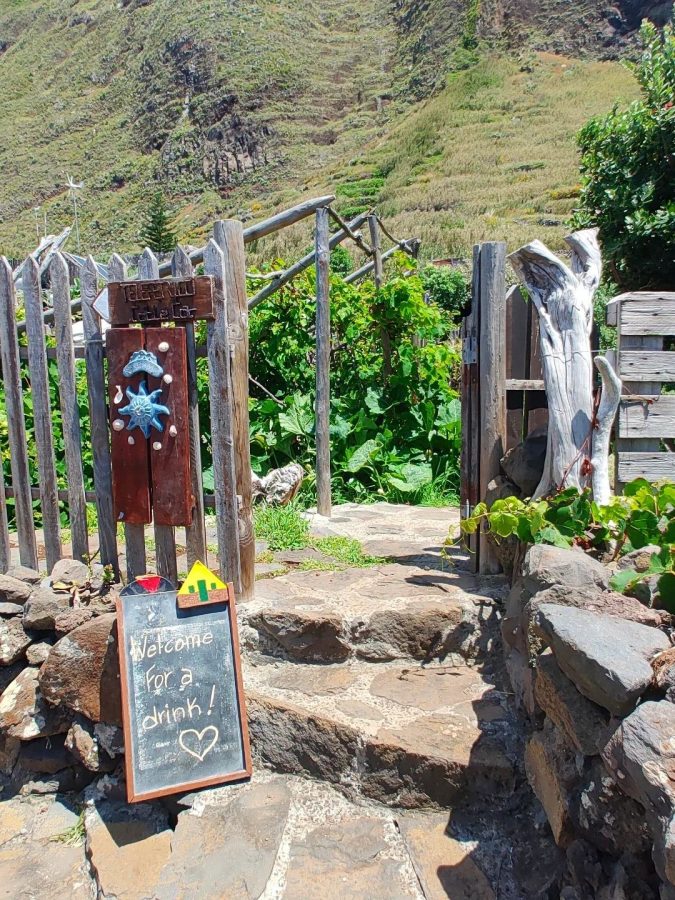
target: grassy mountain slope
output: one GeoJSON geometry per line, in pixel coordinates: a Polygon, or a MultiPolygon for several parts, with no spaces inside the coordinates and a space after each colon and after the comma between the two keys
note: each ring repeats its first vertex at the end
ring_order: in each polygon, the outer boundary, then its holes
{"type": "MultiPolygon", "coordinates": [[[[559,241],[562,220],[569,210],[576,180],[575,130],[591,115],[634,93],[630,76],[619,64],[513,52],[513,46],[582,50],[576,37],[584,25],[585,42],[599,53],[619,52],[631,33],[630,9],[653,7],[654,3],[625,0],[612,8],[621,21],[612,25],[602,0],[583,0],[574,19],[567,4],[552,0],[312,0],[241,2],[237,0],[120,0],[6,0],[0,11],[0,170],[0,251],[20,256],[34,246],[36,204],[47,212],[50,232],[71,223],[73,211],[64,185],[67,173],[86,183],[81,197],[82,247],[100,253],[136,249],[143,204],[160,183],[178,213],[176,226],[182,241],[198,241],[217,214],[258,218],[303,196],[336,188],[346,214],[376,201],[402,235],[420,234],[430,255],[463,255],[475,239],[508,237],[512,243],[536,233],[559,241]],[[491,54],[470,70],[447,75],[478,38],[492,40],[491,54]]],[[[286,251],[307,240],[303,229],[267,243],[265,252],[286,251]]]]}

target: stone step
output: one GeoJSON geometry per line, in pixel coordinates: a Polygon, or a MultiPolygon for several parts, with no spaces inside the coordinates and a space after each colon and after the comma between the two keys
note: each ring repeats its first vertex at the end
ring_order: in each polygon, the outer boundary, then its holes
{"type": "Polygon", "coordinates": [[[413,564],[390,563],[371,568],[354,568],[339,572],[310,571],[258,582],[255,600],[237,605],[244,649],[296,661],[334,663],[353,658],[379,662],[400,659],[427,661],[435,659],[457,662],[489,652],[497,626],[495,608],[506,592],[507,586],[503,579],[478,579],[445,563],[440,556],[429,555],[430,562],[415,556],[413,564]]]}
{"type": "Polygon", "coordinates": [[[251,739],[256,760],[281,773],[308,774],[340,786],[349,793],[403,808],[456,805],[465,799],[471,802],[509,796],[514,788],[514,761],[517,757],[518,728],[501,685],[501,678],[468,666],[403,667],[387,663],[377,666],[356,660],[340,665],[308,665],[261,658],[258,662],[248,659],[244,673],[251,739]]]}

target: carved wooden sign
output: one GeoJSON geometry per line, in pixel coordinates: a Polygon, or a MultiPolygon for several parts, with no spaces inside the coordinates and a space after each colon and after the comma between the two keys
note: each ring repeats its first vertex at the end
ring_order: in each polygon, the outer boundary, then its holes
{"type": "Polygon", "coordinates": [[[209,576],[207,600],[189,608],[180,608],[176,592],[160,587],[161,593],[138,592],[133,584],[121,594],[117,602],[127,793],[130,803],[201,787],[250,778],[251,762],[241,668],[235,604],[227,589],[211,592],[209,576]]]}
{"type": "Polygon", "coordinates": [[[109,282],[108,287],[108,302],[110,321],[113,326],[121,326],[136,323],[144,325],[158,324],[164,321],[186,322],[198,319],[213,319],[213,279],[209,276],[197,276],[186,278],[169,278],[153,280],[139,280],[119,282],[109,282]]]}

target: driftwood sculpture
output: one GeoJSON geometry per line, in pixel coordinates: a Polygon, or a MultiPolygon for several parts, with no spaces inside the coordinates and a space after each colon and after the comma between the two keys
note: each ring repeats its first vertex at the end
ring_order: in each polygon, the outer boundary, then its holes
{"type": "Polygon", "coordinates": [[[593,318],[593,298],[601,277],[601,255],[595,228],[576,232],[565,239],[572,252],[571,269],[538,240],[521,248],[510,256],[512,266],[531,297],[539,316],[542,363],[549,410],[549,421],[545,467],[533,499],[545,496],[562,487],[572,486],[582,489],[591,484],[594,498],[599,503],[608,502],[610,491],[608,463],[610,432],[619,402],[621,383],[605,358],[597,356],[595,363],[602,380],[601,400],[595,408],[593,392],[593,363],[590,340],[593,318]]]}
{"type": "Polygon", "coordinates": [[[265,477],[259,477],[253,472],[251,473],[252,483],[252,495],[254,500],[262,500],[268,503],[278,505],[286,505],[294,499],[298,492],[304,478],[305,473],[302,467],[296,463],[291,463],[281,468],[272,470],[265,477]]]}

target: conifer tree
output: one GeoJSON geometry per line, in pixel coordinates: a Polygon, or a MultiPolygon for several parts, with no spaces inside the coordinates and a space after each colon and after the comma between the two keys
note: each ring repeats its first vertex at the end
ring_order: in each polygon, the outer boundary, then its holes
{"type": "Polygon", "coordinates": [[[176,232],[172,230],[164,196],[161,191],[156,191],[148,208],[140,234],[140,239],[143,246],[148,247],[155,253],[169,253],[176,247],[176,232]]]}

